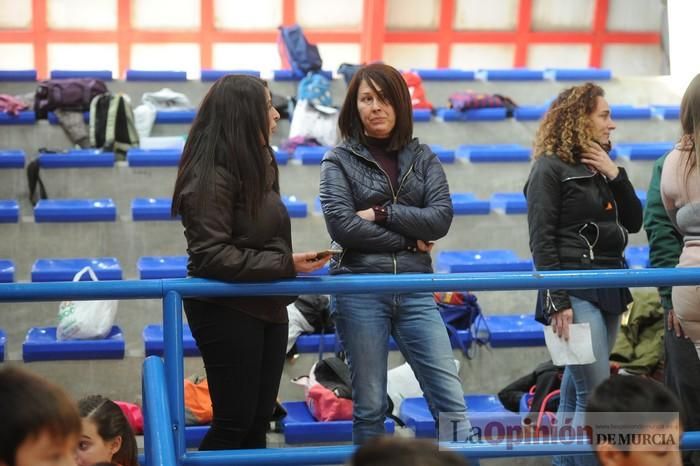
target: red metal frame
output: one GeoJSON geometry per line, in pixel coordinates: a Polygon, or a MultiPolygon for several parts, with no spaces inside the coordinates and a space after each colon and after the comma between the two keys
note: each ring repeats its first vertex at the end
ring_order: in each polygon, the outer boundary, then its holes
{"type": "MultiPolygon", "coordinates": [[[[363,0],[362,24],[360,31],[334,30],[306,30],[309,41],[327,43],[356,43],[360,45],[361,60],[365,62],[382,59],[384,44],[413,44],[432,43],[437,45],[436,67],[449,67],[452,46],[461,43],[476,43],[515,44],[513,67],[527,66],[528,47],[532,44],[568,44],[577,43],[590,45],[589,66],[601,67],[604,46],[611,44],[630,44],[651,45],[660,43],[660,34],[656,32],[611,32],[606,30],[610,0],[595,0],[593,24],[591,31],[567,32],[547,31],[539,32],[531,30],[533,0],[520,0],[516,31],[459,31],[453,29],[453,20],[456,9],[456,0],[441,0],[438,29],[433,31],[399,31],[387,30],[385,21],[387,0],[363,0]]],[[[117,31],[49,30],[47,26],[47,0],[31,0],[33,13],[30,29],[24,30],[0,30],[0,43],[32,43],[34,50],[34,64],[40,79],[48,76],[48,59],[47,48],[49,43],[116,43],[118,48],[119,72],[121,77],[130,64],[132,44],[139,43],[183,42],[200,44],[200,66],[205,69],[213,66],[212,45],[217,42],[276,42],[277,31],[246,31],[216,30],[214,23],[214,0],[200,0],[201,26],[198,31],[146,31],[133,29],[131,23],[132,0],[117,0],[117,31]]],[[[296,22],[296,0],[282,0],[282,16],[284,25],[296,22]]]]}

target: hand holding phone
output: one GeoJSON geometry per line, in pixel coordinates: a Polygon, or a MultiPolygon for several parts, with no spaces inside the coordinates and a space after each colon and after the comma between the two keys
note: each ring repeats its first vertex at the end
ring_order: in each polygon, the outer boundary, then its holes
{"type": "Polygon", "coordinates": [[[319,260],[333,255],[342,254],[342,249],[328,249],[321,251],[317,252],[316,259],[317,260],[319,260]]]}

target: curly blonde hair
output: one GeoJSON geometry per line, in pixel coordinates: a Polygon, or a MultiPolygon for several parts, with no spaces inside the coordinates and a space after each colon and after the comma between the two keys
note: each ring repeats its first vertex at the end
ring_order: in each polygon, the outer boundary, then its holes
{"type": "Polygon", "coordinates": [[[534,159],[544,156],[555,156],[567,163],[574,164],[586,143],[593,140],[593,128],[589,116],[594,112],[597,102],[597,97],[604,97],[604,90],[599,86],[592,83],[587,83],[566,89],[557,96],[544,116],[536,135],[533,149],[534,159]]]}

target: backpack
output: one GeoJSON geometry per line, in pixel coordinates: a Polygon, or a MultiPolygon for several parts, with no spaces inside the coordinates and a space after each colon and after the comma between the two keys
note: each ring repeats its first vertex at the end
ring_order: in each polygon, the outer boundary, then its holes
{"type": "Polygon", "coordinates": [[[94,97],[90,104],[89,132],[91,146],[124,155],[129,148],[138,145],[139,140],[134,121],[134,117],[129,98],[124,94],[119,93],[115,94],[105,93],[94,97]]]}
{"type": "Polygon", "coordinates": [[[317,46],[309,43],[304,35],[302,28],[297,24],[290,26],[279,26],[280,33],[278,41],[280,55],[282,62],[285,67],[290,66],[296,76],[304,76],[310,71],[319,71],[322,67],[322,61],[317,46]]]}
{"type": "Polygon", "coordinates": [[[338,74],[342,75],[346,85],[349,85],[356,72],[361,69],[363,65],[356,64],[342,63],[337,70],[338,74]]]}
{"type": "Polygon", "coordinates": [[[341,358],[336,356],[318,360],[312,367],[308,376],[304,376],[293,379],[293,383],[303,386],[305,390],[306,403],[311,414],[317,421],[351,420],[353,415],[352,391],[349,368],[341,358]]]}
{"type": "Polygon", "coordinates": [[[469,330],[471,333],[472,341],[480,345],[487,344],[490,338],[490,332],[483,316],[476,296],[468,292],[435,292],[434,297],[439,310],[440,314],[447,329],[452,345],[460,348],[467,359],[471,359],[470,348],[459,338],[458,330],[469,330]]]}
{"type": "Polygon", "coordinates": [[[497,94],[479,93],[469,90],[465,91],[452,92],[448,98],[451,108],[458,111],[466,111],[471,109],[488,108],[494,108],[505,107],[507,112],[507,117],[512,117],[515,108],[517,108],[517,104],[510,98],[497,94]]]}
{"type": "Polygon", "coordinates": [[[412,106],[413,109],[433,109],[433,105],[427,99],[421,78],[417,73],[410,71],[405,71],[401,73],[408,87],[409,92],[411,96],[412,106]]]}
{"type": "Polygon", "coordinates": [[[69,79],[55,79],[42,81],[38,86],[35,93],[34,109],[36,114],[36,119],[46,119],[48,116],[48,112],[59,108],[64,109],[80,111],[87,111],[90,107],[91,101],[96,96],[108,92],[106,85],[102,80],[91,78],[73,78],[69,79]]]}
{"type": "Polygon", "coordinates": [[[326,77],[319,73],[310,72],[299,82],[297,96],[297,101],[305,100],[312,104],[315,108],[319,105],[327,107],[332,107],[332,99],[330,91],[331,87],[331,83],[326,77]]]}

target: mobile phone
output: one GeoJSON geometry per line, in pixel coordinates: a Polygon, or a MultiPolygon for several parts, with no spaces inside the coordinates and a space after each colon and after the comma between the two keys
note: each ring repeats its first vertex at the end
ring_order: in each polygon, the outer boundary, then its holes
{"type": "Polygon", "coordinates": [[[321,251],[317,252],[316,259],[322,259],[328,256],[338,254],[342,254],[342,249],[328,249],[321,251]]]}

